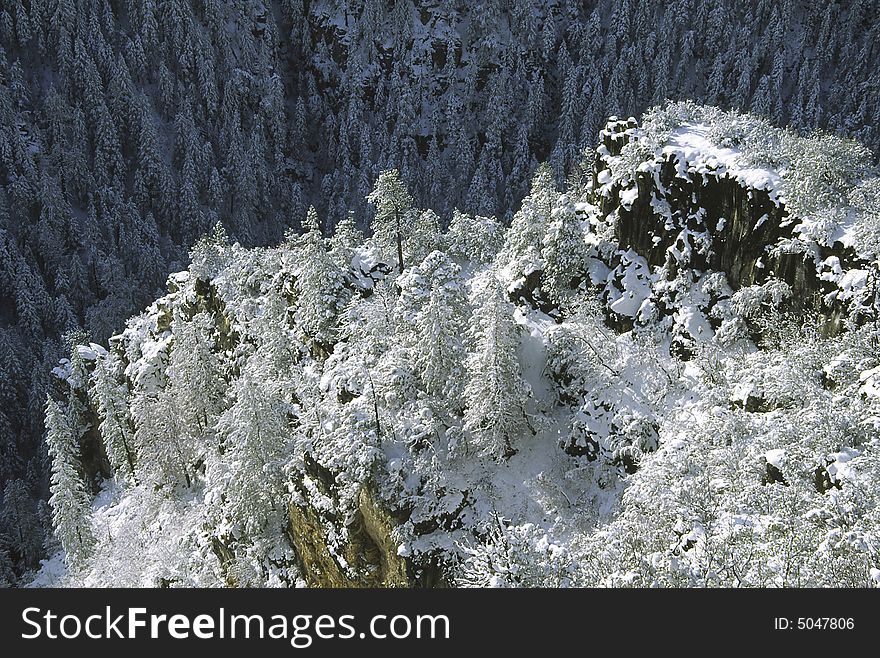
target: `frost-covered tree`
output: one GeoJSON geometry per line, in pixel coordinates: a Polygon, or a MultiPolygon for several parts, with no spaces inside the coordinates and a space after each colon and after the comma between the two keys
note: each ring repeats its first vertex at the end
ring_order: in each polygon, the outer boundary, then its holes
{"type": "Polygon", "coordinates": [[[134,440],[134,430],[128,409],[127,388],[117,380],[116,374],[119,363],[118,357],[112,355],[105,359],[99,359],[95,367],[90,395],[102,420],[99,427],[107,456],[116,477],[129,479],[133,482],[137,482],[136,468],[137,458],[134,440]]]}
{"type": "Polygon", "coordinates": [[[456,584],[461,587],[568,587],[585,585],[577,566],[576,558],[565,546],[563,542],[555,542],[535,524],[527,523],[520,526],[507,525],[499,522],[498,526],[492,529],[485,542],[474,547],[465,548],[466,557],[456,573],[456,584]]]}
{"type": "Polygon", "coordinates": [[[344,270],[338,265],[327,251],[324,239],[318,225],[317,213],[314,208],[310,208],[307,219],[307,232],[299,239],[295,252],[288,255],[293,261],[291,269],[295,279],[295,287],[298,301],[294,315],[296,322],[308,338],[326,347],[331,346],[336,338],[335,321],[346,301],[347,291],[345,287],[344,270]]]}
{"type": "Polygon", "coordinates": [[[408,236],[413,223],[413,201],[400,176],[399,170],[392,170],[381,173],[372,191],[366,200],[375,207],[376,213],[371,224],[375,241],[384,249],[394,250],[397,258],[398,272],[402,272],[405,266],[404,257],[404,241],[408,236]]]}
{"type": "Polygon", "coordinates": [[[274,515],[285,511],[282,470],[282,460],[290,435],[287,417],[288,408],[272,381],[260,381],[257,373],[246,372],[237,380],[231,391],[233,403],[218,419],[217,430],[222,442],[224,458],[208,476],[208,488],[218,485],[222,486],[221,511],[235,530],[246,536],[255,536],[274,515]]]}
{"type": "Polygon", "coordinates": [[[14,479],[7,482],[3,490],[3,499],[4,503],[2,520],[9,533],[10,546],[19,555],[23,566],[31,568],[35,566],[41,553],[43,538],[34,498],[28,490],[27,483],[19,479],[14,479]]]}
{"type": "Polygon", "coordinates": [[[330,239],[330,253],[336,263],[344,269],[348,269],[351,265],[351,261],[354,250],[364,242],[364,235],[357,226],[353,212],[349,212],[343,220],[337,224],[330,239]]]}
{"type": "Polygon", "coordinates": [[[12,587],[16,580],[13,563],[8,550],[1,542],[0,544],[0,588],[5,587],[12,587]]]}
{"type": "Polygon", "coordinates": [[[406,262],[413,264],[417,264],[439,247],[440,235],[440,217],[431,209],[419,212],[414,218],[408,234],[404,242],[404,250],[406,262]]]}
{"type": "Polygon", "coordinates": [[[567,196],[561,196],[551,214],[551,218],[542,240],[541,255],[544,262],[544,277],[547,293],[554,302],[561,303],[572,288],[572,283],[583,275],[587,250],[580,218],[576,214],[573,204],[567,196]]]}
{"type": "Polygon", "coordinates": [[[467,312],[467,296],[460,268],[441,251],[433,251],[418,265],[409,269],[397,282],[401,292],[396,308],[405,344],[411,348],[413,362],[427,393],[435,397],[439,403],[454,411],[460,408],[466,351],[464,340],[467,312]]]}
{"type": "Polygon", "coordinates": [[[91,498],[87,492],[81,469],[78,432],[57,402],[48,398],[46,410],[47,446],[52,461],[51,492],[50,502],[54,528],[64,550],[68,565],[74,569],[83,566],[93,551],[95,540],[91,526],[91,498]]]}
{"type": "Polygon", "coordinates": [[[184,434],[176,409],[176,400],[170,388],[162,388],[151,394],[136,397],[132,405],[132,414],[135,424],[135,444],[139,462],[139,473],[143,474],[144,479],[152,482],[157,486],[169,486],[173,487],[184,485],[188,488],[194,485],[194,462],[198,453],[198,447],[191,436],[184,434]]]}
{"type": "Polygon", "coordinates": [[[500,272],[505,278],[515,281],[536,271],[544,270],[544,263],[541,253],[541,247],[554,204],[558,196],[550,168],[542,164],[533,178],[530,194],[523,201],[522,208],[515,214],[510,227],[505,235],[504,245],[496,261],[500,272]]]}
{"type": "Polygon", "coordinates": [[[524,408],[529,389],[523,379],[518,353],[520,343],[519,328],[513,317],[513,306],[507,299],[502,285],[491,270],[481,275],[474,284],[471,302],[474,308],[471,338],[472,348],[466,360],[467,379],[464,393],[465,401],[464,428],[473,436],[478,453],[498,458],[507,458],[516,453],[514,441],[527,431],[529,427],[524,408]]]}
{"type": "Polygon", "coordinates": [[[225,390],[225,381],[213,340],[214,324],[212,317],[206,312],[201,311],[188,320],[177,317],[172,323],[172,331],[175,336],[167,369],[168,383],[174,396],[181,429],[194,440],[212,425],[215,417],[220,411],[225,390]]]}
{"type": "Polygon", "coordinates": [[[474,217],[455,210],[443,241],[447,251],[450,255],[463,261],[485,264],[492,261],[502,247],[505,233],[501,225],[492,217],[474,217]]]}

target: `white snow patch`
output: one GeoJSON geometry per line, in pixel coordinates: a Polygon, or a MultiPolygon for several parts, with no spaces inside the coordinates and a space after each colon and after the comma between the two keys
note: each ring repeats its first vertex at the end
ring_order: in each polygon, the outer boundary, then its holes
{"type": "Polygon", "coordinates": [[[703,313],[694,306],[688,305],[680,307],[675,313],[675,321],[687,331],[689,335],[699,342],[708,342],[714,335],[714,331],[703,313]]]}
{"type": "Polygon", "coordinates": [[[630,250],[622,255],[621,264],[610,273],[608,290],[611,310],[620,315],[635,318],[643,302],[651,296],[650,276],[647,261],[634,251],[630,250]],[[614,280],[620,277],[619,283],[614,280]]]}
{"type": "Polygon", "coordinates": [[[606,282],[611,269],[600,259],[591,257],[587,259],[587,270],[590,280],[593,285],[597,285],[606,282]]]}
{"type": "Polygon", "coordinates": [[[853,464],[851,463],[853,459],[859,456],[861,452],[853,448],[845,448],[839,452],[828,455],[829,459],[834,460],[826,468],[831,477],[837,480],[842,480],[851,479],[855,474],[856,470],[853,464]]]}
{"type": "Polygon", "coordinates": [[[866,288],[869,274],[868,270],[856,269],[852,269],[843,274],[838,283],[838,287],[842,290],[840,297],[843,301],[849,299],[859,296],[862,291],[866,288]]]}
{"type": "Polygon", "coordinates": [[[630,210],[633,204],[638,197],[638,187],[634,185],[626,190],[623,190],[620,194],[620,205],[627,210],[630,210]]]}
{"type": "Polygon", "coordinates": [[[861,384],[859,391],[860,394],[866,397],[880,398],[880,366],[872,369],[864,371],[860,374],[859,380],[861,384]]]}
{"type": "Polygon", "coordinates": [[[550,386],[543,375],[547,360],[547,350],[548,344],[546,336],[548,330],[557,324],[545,314],[535,310],[525,315],[518,307],[514,313],[515,320],[527,330],[523,333],[520,350],[520,360],[524,378],[529,385],[536,401],[544,401],[550,393],[550,386]]]}
{"type": "Polygon", "coordinates": [[[72,375],[72,367],[69,359],[63,358],[59,360],[59,365],[55,367],[51,370],[51,374],[58,379],[65,381],[72,375]]]}
{"type": "Polygon", "coordinates": [[[78,355],[83,359],[89,361],[95,361],[100,356],[106,356],[108,351],[96,343],[91,343],[87,346],[83,345],[79,345],[76,347],[78,355]]]}
{"type": "Polygon", "coordinates": [[[780,448],[781,449],[773,449],[768,451],[764,454],[767,463],[781,470],[785,463],[785,459],[786,455],[785,450],[780,448]]]}
{"type": "Polygon", "coordinates": [[[386,278],[382,265],[387,265],[384,260],[381,252],[376,246],[359,248],[354,251],[351,262],[351,270],[358,285],[365,290],[369,290],[373,288],[375,283],[386,278]]]}
{"type": "Polygon", "coordinates": [[[65,556],[63,551],[60,551],[48,559],[44,559],[40,561],[40,567],[32,581],[24,585],[25,588],[59,587],[68,573],[67,567],[64,560],[65,556]]]}
{"type": "Polygon", "coordinates": [[[661,150],[662,156],[676,156],[679,167],[686,167],[688,172],[705,174],[712,173],[731,176],[745,187],[767,191],[771,199],[777,204],[782,202],[782,180],[778,172],[772,169],[745,166],[743,153],[737,149],[718,147],[709,138],[711,127],[705,124],[697,124],[685,124],[671,133],[667,143],[661,150]]]}

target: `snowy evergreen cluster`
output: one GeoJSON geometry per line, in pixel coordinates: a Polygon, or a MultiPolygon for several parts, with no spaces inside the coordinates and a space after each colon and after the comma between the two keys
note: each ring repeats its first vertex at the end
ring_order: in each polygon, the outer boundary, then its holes
{"type": "MultiPolygon", "coordinates": [[[[592,184],[559,190],[550,166],[541,166],[507,230],[495,219],[456,211],[446,231],[433,211],[421,209],[397,169],[381,173],[368,196],[373,224],[367,237],[350,215],[325,237],[318,210],[308,209],[304,233],[290,231],[277,247],[248,248],[230,240],[220,225],[193,247],[189,269],[170,276],[167,293],[129,321],[108,347],[79,344],[54,372],[58,388],[46,407],[53,468],[51,511],[60,548],[34,582],[82,585],[298,585],[310,581],[290,509],[309,509],[308,545],[323,544],[341,571],[357,579],[357,566],[343,557],[357,532],[365,494],[398,521],[389,531],[390,553],[414,571],[437,569],[447,583],[463,586],[764,586],[880,586],[880,365],[876,322],[855,316],[837,336],[824,337],[818,316],[781,311],[791,287],[774,277],[744,287],[727,281],[724,272],[658,266],[617,240],[626,182],[617,187],[621,205],[607,212],[608,164],[640,148],[648,171],[658,149],[675,148],[686,178],[725,148],[737,154],[711,168],[738,182],[775,181],[779,200],[796,199],[812,186],[831,186],[821,168],[766,169],[760,149],[715,139],[738,122],[767,129],[766,142],[801,140],[750,117],[674,103],[626,124],[632,140],[617,157],[600,144],[592,184]],[[100,492],[88,506],[93,484],[100,492]],[[686,334],[688,350],[676,349],[686,334]]],[[[839,207],[862,223],[856,191],[874,189],[873,170],[854,161],[863,177],[839,189],[839,207]]],[[[841,261],[836,286],[877,258],[876,250],[853,242],[862,260],[841,261]]],[[[789,147],[794,154],[831,143],[831,153],[852,154],[847,143],[823,136],[789,147]]],[[[798,239],[817,252],[821,243],[805,231],[798,239]]],[[[877,305],[876,287],[870,300],[851,298],[851,306],[877,305]]],[[[614,165],[613,181],[626,181],[624,167],[614,165]]],[[[611,121],[602,133],[614,135],[621,122],[611,121]]],[[[772,195],[760,184],[749,193],[772,195]]]]}

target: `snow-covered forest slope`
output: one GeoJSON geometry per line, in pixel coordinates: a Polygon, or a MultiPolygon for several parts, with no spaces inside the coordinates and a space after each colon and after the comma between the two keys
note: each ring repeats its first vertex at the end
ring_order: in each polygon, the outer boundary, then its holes
{"type": "Polygon", "coordinates": [[[108,585],[515,586],[877,586],[880,582],[880,460],[880,359],[877,351],[880,178],[867,148],[830,135],[804,138],[755,117],[685,102],[654,109],[638,121],[609,119],[584,175],[561,193],[549,166],[540,166],[508,229],[493,218],[456,212],[445,231],[436,212],[420,208],[396,169],[381,174],[368,197],[373,212],[369,238],[349,216],[325,237],[317,210],[308,210],[303,234],[290,231],[278,246],[250,248],[232,242],[220,226],[195,245],[189,269],[169,276],[167,291],[106,344],[78,344],[55,370],[46,421],[53,464],[51,505],[59,549],[34,584],[108,585]]]}
{"type": "Polygon", "coordinates": [[[316,206],[325,235],[352,212],[356,226],[367,231],[372,211],[365,200],[382,171],[397,169],[416,206],[433,208],[445,228],[456,210],[494,218],[506,227],[528,192],[538,162],[548,162],[555,184],[582,177],[582,153],[591,150],[607,115],[635,116],[668,98],[751,111],[806,134],[818,128],[858,139],[875,153],[880,145],[880,24],[877,0],[826,2],[751,0],[482,0],[0,0],[0,554],[15,565],[10,579],[37,565],[49,537],[48,473],[43,407],[52,368],[68,349],[63,335],[80,330],[102,345],[132,316],[162,293],[168,273],[187,268],[191,246],[220,220],[232,240],[247,246],[278,245],[287,229],[302,231],[308,207],[316,206]]]}

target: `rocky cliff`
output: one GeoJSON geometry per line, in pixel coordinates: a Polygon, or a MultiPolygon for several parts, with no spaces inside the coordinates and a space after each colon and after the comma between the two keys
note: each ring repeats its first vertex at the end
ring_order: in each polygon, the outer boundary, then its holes
{"type": "Polygon", "coordinates": [[[696,278],[710,272],[722,272],[733,291],[779,280],[791,288],[781,309],[818,322],[824,335],[835,335],[847,327],[862,324],[876,317],[877,262],[871,262],[870,254],[859,254],[839,230],[824,241],[804,234],[802,219],[788,208],[786,194],[793,185],[786,165],[750,162],[729,137],[712,141],[717,128],[705,122],[707,117],[693,116],[659,135],[649,133],[657,127],[641,128],[635,119],[611,120],[602,131],[593,170],[594,201],[604,221],[612,223],[619,250],[633,250],[662,280],[675,280],[683,271],[696,278]]]}

